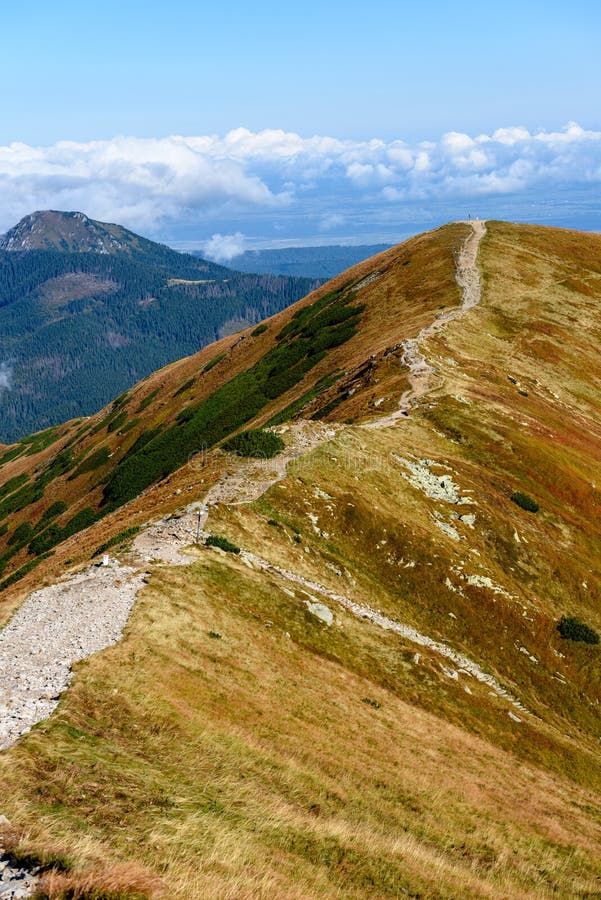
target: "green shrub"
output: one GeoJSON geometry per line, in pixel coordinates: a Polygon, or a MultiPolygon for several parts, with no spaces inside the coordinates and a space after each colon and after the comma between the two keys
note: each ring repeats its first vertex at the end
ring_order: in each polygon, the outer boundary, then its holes
{"type": "Polygon", "coordinates": [[[159,388],[157,388],[148,395],[139,405],[136,410],[136,413],[140,413],[146,409],[159,392],[159,388]]]}
{"type": "Polygon", "coordinates": [[[8,523],[3,523],[0,527],[0,536],[4,535],[8,532],[9,528],[9,527],[8,523]]]}
{"type": "Polygon", "coordinates": [[[110,451],[108,447],[102,447],[87,457],[69,477],[69,480],[73,480],[79,476],[88,472],[94,471],[104,465],[110,459],[110,451]]]}
{"type": "Polygon", "coordinates": [[[105,542],[95,549],[92,555],[94,557],[104,553],[108,549],[119,544],[120,544],[139,533],[140,529],[140,526],[132,526],[126,529],[125,529],[105,542]]]}
{"type": "Polygon", "coordinates": [[[119,432],[122,436],[126,434],[131,430],[138,425],[141,420],[140,418],[135,418],[128,421],[119,432]]]}
{"type": "Polygon", "coordinates": [[[7,462],[10,461],[18,456],[22,453],[24,448],[21,444],[17,444],[16,446],[11,448],[4,453],[0,458],[0,466],[7,462]]]}
{"type": "Polygon", "coordinates": [[[4,590],[11,585],[18,581],[34,569],[41,562],[52,555],[51,553],[46,553],[37,558],[29,561],[13,573],[0,583],[0,591],[4,590]]]}
{"type": "Polygon", "coordinates": [[[60,452],[46,467],[39,476],[35,480],[36,485],[44,487],[57,477],[64,474],[72,469],[74,465],[73,456],[73,452],[71,448],[67,447],[60,452]]]}
{"type": "Polygon", "coordinates": [[[43,486],[34,483],[32,484],[26,484],[18,490],[12,493],[0,502],[0,520],[9,515],[15,513],[42,498],[44,491],[43,486]]]}
{"type": "Polygon", "coordinates": [[[337,370],[324,376],[308,391],[303,394],[296,400],[270,418],[266,424],[268,426],[273,426],[281,424],[291,419],[303,410],[304,407],[326,390],[342,377],[343,373],[337,370]]]}
{"type": "Polygon", "coordinates": [[[107,432],[111,433],[117,430],[126,423],[128,416],[127,411],[123,409],[116,417],[111,419],[107,426],[107,432]]]}
{"type": "Polygon", "coordinates": [[[120,408],[125,405],[129,398],[129,393],[130,392],[126,391],[120,395],[113,401],[112,405],[112,409],[115,410],[120,408]]]}
{"type": "Polygon", "coordinates": [[[311,417],[312,420],[319,420],[324,418],[328,415],[342,403],[347,398],[347,394],[340,394],[319,410],[314,413],[311,417]]]}
{"type": "Polygon", "coordinates": [[[226,357],[226,352],[222,352],[216,356],[205,365],[202,371],[204,373],[208,372],[226,357]]]}
{"type": "Polygon", "coordinates": [[[176,397],[181,394],[189,390],[194,384],[195,380],[194,376],[187,381],[181,385],[179,389],[175,392],[173,396],[176,397]]]}
{"type": "Polygon", "coordinates": [[[130,451],[113,470],[105,487],[103,503],[112,510],[136,496],[151,483],[158,481],[184,464],[191,455],[218,443],[255,417],[269,402],[299,382],[326,354],[326,348],[337,346],[355,334],[363,307],[348,307],[352,296],[344,287],[324,295],[320,300],[298,311],[279,337],[279,344],[271,349],[251,367],[225,383],[199,404],[188,407],[177,416],[176,423],[164,429],[134,454],[130,451]],[[348,308],[341,323],[339,306],[348,308]]]}
{"type": "Polygon", "coordinates": [[[29,521],[25,521],[16,528],[8,540],[8,545],[21,545],[31,540],[33,533],[33,529],[29,521]]]}
{"type": "Polygon", "coordinates": [[[595,645],[600,642],[599,636],[595,630],[575,617],[566,616],[562,616],[557,626],[557,628],[562,638],[595,645]]]}
{"type": "Polygon", "coordinates": [[[29,480],[29,475],[25,473],[10,479],[0,487],[0,498],[4,497],[16,490],[29,480]]]}
{"type": "Polygon", "coordinates": [[[231,438],[223,444],[223,448],[240,456],[268,459],[272,458],[279,454],[285,447],[284,441],[277,434],[259,429],[253,429],[241,433],[231,438]]]}
{"type": "Polygon", "coordinates": [[[205,541],[205,546],[212,547],[210,546],[217,547],[227,552],[236,554],[240,554],[240,548],[238,547],[227,539],[221,536],[215,535],[209,535],[205,541]]]}
{"type": "Polygon", "coordinates": [[[252,336],[258,336],[262,334],[268,330],[268,326],[266,324],[262,323],[261,322],[251,333],[252,336]]]}
{"type": "Polygon", "coordinates": [[[68,507],[66,503],[62,501],[56,501],[47,508],[40,519],[39,525],[45,524],[60,515],[68,509],[68,507]]]}
{"type": "Polygon", "coordinates": [[[364,697],[363,699],[362,697],[362,702],[376,709],[380,709],[382,707],[381,706],[380,702],[374,699],[368,697],[364,697]]]}
{"type": "Polygon", "coordinates": [[[86,507],[79,512],[68,521],[63,528],[56,524],[54,524],[38,535],[31,541],[28,547],[28,552],[33,555],[38,555],[46,552],[69,537],[93,524],[100,516],[95,510],[90,507],[86,507]]]}
{"type": "Polygon", "coordinates": [[[28,456],[33,455],[48,447],[58,439],[58,429],[55,425],[49,428],[24,438],[19,441],[20,444],[27,446],[26,455],[28,456]]]}
{"type": "Polygon", "coordinates": [[[516,491],[510,497],[511,501],[525,510],[535,513],[539,511],[539,504],[532,498],[528,495],[518,491],[516,491]]]}

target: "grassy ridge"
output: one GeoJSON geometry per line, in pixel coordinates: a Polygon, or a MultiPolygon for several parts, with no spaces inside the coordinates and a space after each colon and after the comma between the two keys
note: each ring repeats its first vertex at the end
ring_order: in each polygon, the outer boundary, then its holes
{"type": "MultiPolygon", "coordinates": [[[[586,279],[577,279],[565,236],[491,223],[480,257],[487,288],[483,305],[428,343],[427,357],[436,361],[443,385],[400,425],[391,429],[340,428],[335,439],[291,465],[288,476],[253,504],[212,507],[207,527],[222,547],[238,547],[376,610],[462,652],[495,678],[531,712],[521,711],[437,653],[354,616],[319,592],[259,569],[241,553],[194,549],[199,561],[189,568],[155,569],[120,644],[83,664],[59,711],[5,756],[0,779],[6,814],[27,826],[32,844],[63,851],[76,866],[66,877],[77,885],[79,864],[102,885],[128,860],[143,866],[150,896],[175,898],[237,896],[311,897],[550,898],[594,897],[601,888],[599,837],[601,782],[598,747],[601,670],[599,645],[561,635],[561,620],[572,636],[599,632],[601,588],[598,475],[601,410],[594,386],[599,375],[601,272],[595,270],[601,239],[592,240],[586,279]],[[465,504],[437,499],[410,477],[409,461],[452,480],[465,504]],[[316,601],[331,607],[331,627],[315,614],[316,601]],[[511,499],[517,494],[536,500],[538,512],[511,499]]],[[[187,468],[110,519],[118,534],[160,509],[175,509],[177,491],[190,487],[198,498],[225,472],[215,461],[196,474],[187,468]]],[[[351,382],[359,415],[403,389],[393,339],[384,335],[366,375],[351,382]]],[[[273,355],[353,322],[353,316],[315,323],[328,304],[283,323],[273,355]]],[[[378,300],[360,313],[361,334],[377,335],[396,276],[376,283],[378,300]]],[[[174,434],[214,413],[202,401],[170,425],[174,434]]],[[[120,445],[133,458],[153,443],[136,436],[120,445]]],[[[160,396],[174,396],[173,380],[160,396]]]]}

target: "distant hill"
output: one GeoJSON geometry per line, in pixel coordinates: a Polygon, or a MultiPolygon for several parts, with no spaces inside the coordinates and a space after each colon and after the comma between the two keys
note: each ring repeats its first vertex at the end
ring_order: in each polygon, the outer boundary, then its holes
{"type": "Polygon", "coordinates": [[[97,222],[80,213],[48,211],[27,216],[0,239],[0,440],[8,441],[74,416],[92,414],[111,398],[157,368],[285,308],[317,285],[315,280],[239,273],[208,261],[183,254],[134,234],[121,226],[97,222]]]}
{"type": "MultiPolygon", "coordinates": [[[[70,212],[47,210],[32,213],[26,216],[0,238],[0,250],[16,251],[29,250],[53,250],[63,252],[123,253],[133,256],[146,256],[156,260],[157,256],[162,256],[167,259],[176,252],[167,247],[142,237],[117,224],[99,222],[90,218],[81,212],[70,212]]],[[[222,267],[208,264],[212,268],[223,271],[222,267]]]]}
{"type": "Polygon", "coordinates": [[[339,274],[346,269],[389,248],[388,244],[346,246],[340,245],[305,247],[293,247],[282,249],[250,250],[231,259],[230,264],[239,271],[253,273],[288,275],[298,277],[331,278],[339,274]]]}

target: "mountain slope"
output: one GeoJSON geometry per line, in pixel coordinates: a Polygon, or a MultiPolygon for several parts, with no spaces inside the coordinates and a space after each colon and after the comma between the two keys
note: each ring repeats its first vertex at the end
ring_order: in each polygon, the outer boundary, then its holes
{"type": "MultiPolygon", "coordinates": [[[[416,238],[362,264],[257,328],[163,369],[87,423],[71,423],[6,451],[1,477],[16,479],[5,499],[30,490],[45,493],[10,515],[7,542],[26,518],[35,524],[57,500],[70,504],[54,518],[66,539],[31,572],[3,589],[6,612],[27,588],[84,563],[101,544],[148,520],[163,519],[111,551],[149,573],[123,642],[83,664],[57,712],[4,756],[0,780],[5,812],[29,830],[29,848],[70,856],[71,874],[54,877],[54,897],[67,883],[116,884],[145,896],[428,897],[594,897],[600,888],[599,646],[563,639],[556,627],[561,615],[575,615],[598,631],[601,583],[598,485],[601,267],[599,236],[489,222],[476,256],[483,288],[479,304],[469,251],[470,226],[459,223],[416,238]],[[108,512],[107,492],[135,441],[184,432],[195,420],[212,429],[209,403],[237,378],[252,371],[254,388],[279,375],[277,355],[302,343],[298,378],[242,422],[233,396],[227,406],[230,429],[273,422],[287,446],[281,460],[240,460],[200,440],[183,466],[167,463],[170,475],[108,512]],[[240,554],[192,546],[197,525],[241,548],[240,554]],[[87,508],[106,512],[102,520],[68,538],[68,523],[87,508]],[[519,503],[519,494],[536,499],[537,513],[519,503]],[[193,561],[181,566],[180,547],[193,561]]],[[[31,558],[24,544],[7,563],[7,574],[31,558]]],[[[153,461],[152,439],[129,457],[153,461]]]]}
{"type": "Polygon", "coordinates": [[[6,441],[77,415],[93,413],[111,398],[159,366],[284,308],[310,290],[316,282],[279,277],[242,275],[209,262],[184,255],[140,237],[118,226],[95,222],[79,213],[45,212],[27,217],[5,236],[0,253],[0,361],[4,377],[0,383],[1,437],[6,441]]]}

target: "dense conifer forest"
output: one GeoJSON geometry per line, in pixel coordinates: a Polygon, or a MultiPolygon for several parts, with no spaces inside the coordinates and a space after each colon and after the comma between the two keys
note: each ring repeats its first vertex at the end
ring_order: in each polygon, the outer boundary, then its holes
{"type": "Polygon", "coordinates": [[[90,414],[148,373],[219,338],[276,313],[309,292],[317,284],[313,279],[241,274],[212,263],[177,252],[144,239],[135,252],[70,252],[59,250],[0,251],[0,441],[9,442],[21,436],[72,417],[90,414]]]}

